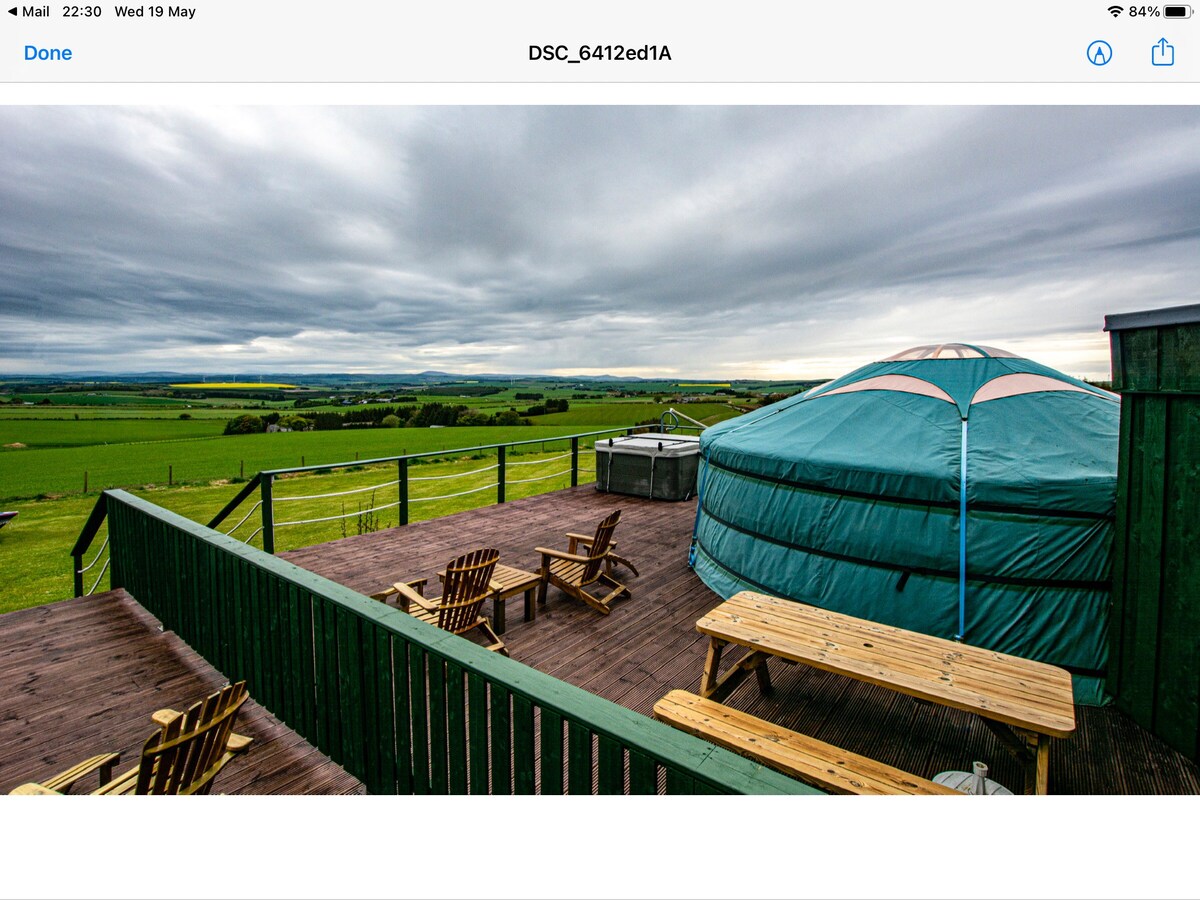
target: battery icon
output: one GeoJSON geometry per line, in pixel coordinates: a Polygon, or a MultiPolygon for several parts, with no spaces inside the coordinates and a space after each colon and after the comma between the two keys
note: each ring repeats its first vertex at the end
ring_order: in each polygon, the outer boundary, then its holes
{"type": "Polygon", "coordinates": [[[1192,7],[1189,5],[1165,5],[1163,8],[1163,16],[1166,18],[1174,18],[1178,19],[1185,18],[1190,18],[1192,15],[1192,7]]]}

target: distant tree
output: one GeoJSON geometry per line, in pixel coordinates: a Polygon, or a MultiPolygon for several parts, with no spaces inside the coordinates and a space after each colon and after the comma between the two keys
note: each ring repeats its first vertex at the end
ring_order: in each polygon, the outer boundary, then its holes
{"type": "Polygon", "coordinates": [[[293,415],[293,416],[278,417],[276,424],[282,429],[286,429],[292,431],[305,431],[312,430],[312,424],[308,418],[293,415]]]}
{"type": "Polygon", "coordinates": [[[422,405],[412,417],[409,422],[410,427],[449,426],[455,425],[460,414],[467,411],[466,406],[454,406],[436,402],[422,405]]]}
{"type": "Polygon", "coordinates": [[[476,410],[469,410],[460,413],[456,421],[457,426],[467,427],[486,426],[492,424],[492,419],[487,415],[476,410]]]}
{"type": "Polygon", "coordinates": [[[389,414],[384,417],[381,423],[382,427],[391,428],[397,428],[401,426],[402,421],[396,414],[389,414]]]}
{"type": "Polygon", "coordinates": [[[315,430],[341,430],[343,423],[343,419],[341,415],[335,412],[318,412],[307,416],[312,422],[315,430]]]}
{"type": "MultiPolygon", "coordinates": [[[[179,415],[179,419],[184,420],[188,420],[192,418],[192,414],[185,412],[179,415]]],[[[78,416],[76,413],[76,419],[78,416]]]]}
{"type": "Polygon", "coordinates": [[[496,414],[494,419],[496,426],[515,426],[529,424],[515,409],[509,409],[496,414]]]}
{"type": "Polygon", "coordinates": [[[228,435],[236,435],[260,433],[264,432],[267,424],[262,418],[248,414],[237,417],[227,422],[223,434],[228,435]]]}

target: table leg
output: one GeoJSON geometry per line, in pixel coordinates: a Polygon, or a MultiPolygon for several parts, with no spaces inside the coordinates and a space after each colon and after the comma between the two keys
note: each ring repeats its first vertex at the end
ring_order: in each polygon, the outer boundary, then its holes
{"type": "Polygon", "coordinates": [[[1036,792],[1041,795],[1048,795],[1049,757],[1050,738],[1042,736],[1037,749],[1037,765],[1036,792]]]}
{"type": "Polygon", "coordinates": [[[494,623],[497,634],[503,634],[505,630],[505,599],[498,591],[494,596],[493,602],[494,616],[495,621],[494,623]]]}
{"type": "Polygon", "coordinates": [[[714,637],[710,639],[710,643],[705,661],[700,690],[700,695],[705,698],[710,697],[716,687],[717,675],[723,648],[726,642],[720,640],[714,637]]]}
{"type": "Polygon", "coordinates": [[[766,661],[769,655],[761,651],[750,650],[727,671],[725,675],[718,678],[717,673],[723,648],[727,642],[712,637],[701,684],[701,696],[715,700],[719,702],[739,686],[751,671],[755,672],[759,682],[760,690],[771,691],[769,674],[766,670],[766,661]]]}
{"type": "Polygon", "coordinates": [[[761,658],[756,660],[754,669],[761,694],[771,694],[772,688],[767,662],[767,658],[764,654],[761,658]]]}
{"type": "Polygon", "coordinates": [[[524,620],[528,622],[536,620],[536,609],[535,598],[536,586],[526,590],[524,596],[524,620]]]}
{"type": "Polygon", "coordinates": [[[998,722],[984,718],[983,721],[1020,763],[1024,777],[1023,793],[1027,795],[1039,794],[1043,795],[1048,792],[1049,757],[1050,738],[1032,731],[1010,727],[998,722]]]}

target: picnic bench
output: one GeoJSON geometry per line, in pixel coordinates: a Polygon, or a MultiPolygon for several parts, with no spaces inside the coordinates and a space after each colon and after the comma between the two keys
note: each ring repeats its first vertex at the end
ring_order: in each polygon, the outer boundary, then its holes
{"type": "Polygon", "coordinates": [[[1070,737],[1076,727],[1070,674],[1059,667],[845,615],[807,604],[743,590],[698,619],[696,629],[710,638],[700,686],[700,697],[719,702],[753,671],[763,692],[772,690],[767,662],[770,658],[799,663],[874,684],[920,699],[978,715],[1021,764],[1025,773],[1025,793],[1047,793],[1050,739],[1070,737]],[[727,672],[718,674],[724,647],[735,644],[747,651],[727,672]]]}
{"type": "Polygon", "coordinates": [[[962,795],[959,791],[783,727],[725,705],[682,690],[673,690],[655,704],[653,712],[657,719],[789,776],[835,794],[876,795],[962,795]]]}

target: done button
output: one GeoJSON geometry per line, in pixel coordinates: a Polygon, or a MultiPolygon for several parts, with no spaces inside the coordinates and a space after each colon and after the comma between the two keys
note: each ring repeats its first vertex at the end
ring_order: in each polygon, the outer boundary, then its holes
{"type": "Polygon", "coordinates": [[[72,50],[69,48],[42,48],[32,45],[25,45],[24,50],[24,61],[70,61],[72,58],[72,50]]]}

